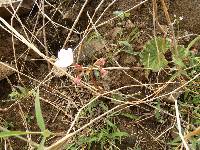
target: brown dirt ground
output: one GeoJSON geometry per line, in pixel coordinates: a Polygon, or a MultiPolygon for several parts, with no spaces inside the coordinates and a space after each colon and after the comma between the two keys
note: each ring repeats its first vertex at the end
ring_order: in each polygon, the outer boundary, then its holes
{"type": "MultiPolygon", "coordinates": [[[[59,133],[66,132],[78,109],[82,107],[93,97],[93,93],[82,87],[77,87],[73,86],[67,77],[56,78],[56,77],[40,88],[40,95],[42,98],[42,109],[45,121],[48,129],[53,132],[59,133]]],[[[171,126],[174,122],[174,118],[164,114],[163,115],[166,121],[161,124],[154,116],[155,111],[149,105],[140,105],[138,106],[133,106],[129,109],[123,110],[135,115],[142,116],[142,119],[138,121],[133,121],[122,116],[117,118],[119,127],[122,131],[128,132],[131,136],[122,140],[122,144],[117,144],[121,150],[125,150],[129,147],[134,149],[137,145],[143,150],[167,150],[171,149],[167,143],[173,138],[174,130],[170,130],[163,134],[158,140],[154,139],[171,126]]],[[[13,74],[6,79],[0,80],[0,126],[7,126],[9,130],[26,130],[27,128],[32,131],[39,131],[34,114],[34,99],[31,97],[25,97],[15,104],[15,102],[9,100],[9,95],[12,91],[13,86],[21,85],[29,89],[34,88],[38,83],[21,75],[21,82],[18,78],[17,74],[13,74]],[[1,111],[1,109],[9,108],[10,104],[14,104],[10,109],[1,111]]],[[[200,11],[199,6],[200,4],[198,0],[191,1],[185,0],[167,0],[169,10],[173,21],[175,15],[178,17],[183,16],[183,20],[179,25],[180,37],[186,34],[200,34],[200,11]]],[[[151,3],[149,2],[132,11],[129,19],[136,28],[137,26],[140,32],[140,37],[132,45],[135,51],[141,51],[143,44],[153,35],[152,14],[151,3]]],[[[48,68],[46,62],[42,60],[35,61],[30,59],[40,58],[30,50],[25,53],[28,55],[20,55],[27,50],[27,47],[17,40],[15,42],[16,53],[18,60],[18,64],[22,72],[40,81],[42,81],[48,73],[48,68]]],[[[50,55],[56,56],[56,51],[60,49],[66,37],[67,31],[59,27],[55,28],[51,23],[46,26],[47,39],[50,55]]],[[[101,86],[107,86],[110,90],[115,89],[120,87],[137,83],[121,71],[110,71],[106,80],[97,84],[101,86]]],[[[1,28],[0,30],[0,56],[1,60],[10,64],[14,64],[12,44],[11,36],[1,28]]],[[[113,11],[120,10],[127,10],[141,1],[139,0],[118,0],[109,10],[105,15],[100,22],[107,20],[112,16],[113,11]]],[[[115,58],[121,66],[127,66],[129,67],[138,66],[138,57],[121,52],[115,58]]],[[[87,17],[86,12],[92,13],[97,5],[99,1],[90,1],[76,28],[81,32],[85,30],[87,23],[87,17]]],[[[118,25],[116,20],[99,28],[100,33],[106,37],[106,47],[113,48],[109,45],[113,40],[110,31],[118,25]]],[[[77,14],[77,10],[70,10],[71,15],[63,17],[60,13],[55,13],[53,20],[61,24],[71,26],[77,14]]],[[[144,83],[148,82],[142,70],[132,70],[126,72],[131,76],[144,83]]],[[[21,18],[23,22],[31,31],[35,23],[37,12],[34,12],[28,19],[26,15],[21,18]]],[[[18,150],[27,149],[26,143],[22,142],[15,138],[10,138],[10,142],[12,146],[13,150],[18,150]]],[[[145,88],[129,88],[120,92],[124,94],[133,94],[141,91],[141,95],[136,98],[142,98],[147,94],[145,88]]],[[[93,64],[96,59],[88,55],[82,58],[80,62],[86,65],[93,64]]],[[[72,34],[73,39],[67,46],[75,47],[82,37],[72,34]]],[[[159,4],[159,16],[160,24],[166,25],[166,21],[159,4]]],[[[97,48],[93,53],[98,57],[105,55],[105,52],[99,51],[96,44],[92,49],[97,48]]],[[[73,1],[62,6],[61,10],[65,12],[73,5],[73,1]]],[[[47,7],[45,11],[51,16],[55,10],[51,7],[47,7]]],[[[35,45],[45,53],[44,48],[35,40],[35,45]]],[[[42,17],[40,17],[36,28],[39,29],[42,25],[42,17]]],[[[83,2],[79,1],[74,9],[79,10],[83,2]]],[[[37,38],[42,41],[43,39],[42,32],[38,32],[37,38]]],[[[47,142],[48,145],[60,138],[56,137],[47,142]]],[[[54,1],[50,1],[56,8],[60,1],[54,1]]],[[[100,8],[100,13],[104,10],[106,5],[110,3],[110,0],[104,4],[104,7],[100,8]]],[[[17,30],[23,34],[22,28],[16,23],[17,30]]],[[[33,140],[37,142],[41,139],[37,136],[33,136],[33,140]]],[[[187,45],[188,39],[184,39],[180,41],[187,45]]],[[[166,105],[164,109],[168,110],[171,108],[166,105]]],[[[112,105],[111,101],[107,101],[108,105],[112,105]]],[[[80,123],[89,122],[87,119],[80,123]]],[[[85,51],[89,51],[83,49],[83,53],[89,53],[85,51]]],[[[3,141],[0,141],[0,145],[4,145],[3,141]]],[[[130,97],[129,101],[134,100],[130,97]]],[[[112,65],[109,62],[107,66],[112,65]]],[[[158,30],[157,34],[161,34],[158,30]]]]}

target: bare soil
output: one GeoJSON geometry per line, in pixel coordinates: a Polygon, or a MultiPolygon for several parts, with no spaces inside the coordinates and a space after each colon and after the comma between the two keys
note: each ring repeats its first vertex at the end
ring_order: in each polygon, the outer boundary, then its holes
{"type": "MultiPolygon", "coordinates": [[[[34,112],[34,98],[30,96],[24,97],[18,101],[12,101],[9,97],[10,93],[19,86],[29,89],[33,89],[38,85],[37,81],[43,81],[49,72],[47,63],[31,50],[30,50],[18,40],[15,39],[15,46],[18,70],[22,73],[29,76],[28,78],[21,74],[19,79],[18,74],[11,71],[2,77],[0,77],[0,125],[10,130],[22,130],[39,131],[34,112]]],[[[81,86],[78,87],[71,83],[70,79],[66,77],[54,77],[39,88],[40,92],[42,111],[46,126],[51,131],[57,133],[66,133],[78,110],[90,101],[95,94],[81,86]]],[[[174,123],[175,118],[164,113],[162,114],[165,121],[161,123],[155,116],[155,109],[146,104],[132,106],[122,111],[141,117],[140,120],[134,121],[123,116],[117,116],[116,119],[120,130],[129,133],[129,137],[122,139],[122,142],[116,145],[122,150],[139,147],[143,150],[167,150],[172,149],[168,143],[175,137],[174,128],[168,130],[174,123]]],[[[183,17],[183,20],[178,24],[177,33],[180,36],[187,36],[180,41],[184,44],[188,44],[194,36],[188,36],[188,34],[200,34],[200,8],[200,0],[195,0],[191,1],[185,0],[168,0],[167,2],[170,14],[172,20],[179,17],[183,17]]],[[[130,85],[138,84],[135,79],[143,83],[154,83],[154,80],[161,82],[167,81],[168,77],[166,74],[159,76],[153,73],[149,75],[149,80],[145,75],[144,71],[140,69],[132,69],[125,72],[119,70],[110,70],[106,78],[99,81],[95,81],[96,86],[102,91],[111,90],[130,85]]],[[[140,35],[136,41],[131,44],[135,52],[140,52],[145,44],[153,34],[152,7],[151,2],[147,2],[136,9],[132,10],[129,18],[122,22],[122,26],[126,26],[127,21],[140,30],[140,35]]],[[[89,45],[83,45],[82,54],[79,63],[88,66],[94,63],[97,58],[108,56],[113,47],[112,42],[114,42],[116,37],[113,33],[118,26],[119,20],[117,19],[104,25],[98,29],[101,35],[105,37],[103,46],[97,42],[89,45]]],[[[73,0],[68,3],[63,3],[60,9],[63,13],[55,12],[55,8],[47,5],[45,11],[48,16],[52,16],[52,20],[70,28],[76,18],[77,14],[84,2],[79,0],[73,7],[73,0]]],[[[48,23],[45,28],[46,32],[47,43],[49,51],[49,56],[57,56],[57,51],[62,47],[68,31],[60,27],[55,27],[52,23],[48,23]]],[[[16,68],[13,50],[13,43],[11,35],[2,29],[0,29],[0,58],[2,62],[5,62],[16,68]]],[[[21,19],[24,25],[32,32],[35,25],[38,32],[34,33],[40,41],[43,41],[42,30],[38,30],[42,27],[42,16],[37,21],[38,10],[36,9],[29,15],[22,15],[21,19]]],[[[140,0],[118,0],[104,15],[100,22],[104,22],[113,16],[113,12],[117,10],[128,10],[140,2],[140,0]]],[[[124,52],[120,52],[114,58],[122,67],[141,67],[138,56],[128,54],[124,52]]],[[[86,28],[88,23],[87,10],[91,15],[100,1],[90,1],[87,6],[76,27],[79,32],[83,32],[86,28]]],[[[137,94],[133,97],[127,99],[131,102],[143,98],[151,92],[143,87],[131,87],[119,91],[123,94],[137,94]]],[[[27,144],[16,138],[10,138],[9,141],[13,150],[17,150],[28,149],[27,144]]],[[[76,47],[82,37],[73,33],[66,47],[76,47]]],[[[158,4],[159,12],[158,18],[161,25],[167,26],[167,24],[159,2],[158,4]]],[[[15,20],[14,25],[17,30],[25,36],[22,28],[19,23],[15,20]]],[[[171,113],[171,104],[167,104],[164,100],[162,108],[171,113]]],[[[36,40],[32,42],[45,54],[44,47],[36,40]]],[[[99,16],[111,1],[109,0],[100,9],[97,16],[99,16]]],[[[47,141],[47,146],[61,138],[58,136],[47,141]]],[[[58,7],[61,1],[49,0],[53,6],[58,7]]],[[[80,121],[78,128],[89,121],[92,117],[80,121]]],[[[115,62],[107,60],[106,67],[112,66],[116,66],[115,62]]],[[[31,138],[37,142],[41,139],[38,135],[31,138]]],[[[110,107],[114,105],[109,99],[105,101],[110,107]]],[[[3,139],[0,143],[0,149],[3,149],[4,144],[3,139]]],[[[0,66],[0,72],[2,76],[1,69],[5,69],[5,66],[0,66]]],[[[167,91],[171,91],[175,88],[168,87],[167,91]]],[[[194,48],[198,49],[200,44],[196,44],[194,48]]],[[[88,84],[94,84],[94,82],[89,81],[88,84]]],[[[158,29],[157,34],[162,35],[158,29]]],[[[73,73],[71,67],[68,71],[73,73]]],[[[130,32],[127,26],[127,33],[130,32]]],[[[97,112],[97,116],[102,112],[97,112]]]]}

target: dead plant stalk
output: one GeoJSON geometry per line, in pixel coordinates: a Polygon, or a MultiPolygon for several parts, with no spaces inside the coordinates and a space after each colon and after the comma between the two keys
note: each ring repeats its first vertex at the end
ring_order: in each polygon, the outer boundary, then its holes
{"type": "Polygon", "coordinates": [[[65,48],[68,41],[69,40],[73,30],[74,30],[75,27],[78,22],[81,15],[84,9],[88,2],[88,0],[86,0],[81,9],[78,15],[71,28],[65,41],[63,45],[63,48],[65,48]]]}
{"type": "Polygon", "coordinates": [[[177,126],[179,135],[182,141],[184,146],[186,149],[187,150],[189,150],[189,148],[182,134],[181,127],[180,114],[179,115],[178,104],[177,99],[174,98],[172,94],[171,96],[173,99],[175,103],[176,116],[177,122],[177,126]]]}
{"type": "Polygon", "coordinates": [[[168,12],[168,10],[164,0],[160,0],[162,4],[163,10],[167,21],[171,31],[172,36],[172,40],[173,48],[172,52],[176,55],[178,54],[177,49],[177,43],[176,39],[173,25],[171,21],[170,16],[168,12]]]}
{"type": "MultiPolygon", "coordinates": [[[[0,16],[0,21],[9,29],[7,29],[2,25],[0,23],[0,27],[1,27],[12,34],[18,39],[28,46],[30,48],[40,56],[48,62],[54,66],[55,66],[53,62],[51,61],[50,60],[50,59],[41,52],[40,51],[39,49],[27,40],[19,33],[11,26],[1,17],[0,16]]],[[[96,91],[99,91],[94,87],[92,86],[87,83],[82,81],[82,86],[88,89],[92,92],[97,93],[95,94],[100,94],[96,91]]],[[[72,80],[74,80],[74,77],[64,70],[64,69],[57,67],[60,71],[64,72],[66,76],[70,78],[72,80]]]]}

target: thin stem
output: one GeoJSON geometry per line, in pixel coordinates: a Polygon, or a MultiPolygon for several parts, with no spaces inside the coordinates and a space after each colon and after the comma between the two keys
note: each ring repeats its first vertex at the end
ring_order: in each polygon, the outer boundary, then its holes
{"type": "Polygon", "coordinates": [[[174,53],[177,57],[178,52],[177,51],[177,43],[176,39],[173,25],[171,21],[170,16],[168,12],[167,7],[164,1],[165,0],[161,0],[162,5],[163,9],[166,19],[171,31],[172,35],[172,42],[174,49],[173,47],[172,53],[174,53]]]}
{"type": "Polygon", "coordinates": [[[69,40],[73,30],[74,30],[75,27],[77,23],[78,22],[81,15],[84,9],[88,2],[88,0],[86,0],[81,9],[75,21],[74,22],[74,23],[71,28],[65,41],[63,45],[63,48],[65,48],[68,41],[69,40]]]}
{"type": "Polygon", "coordinates": [[[176,116],[177,122],[178,132],[181,139],[186,149],[187,150],[189,150],[189,148],[182,134],[181,128],[181,124],[180,117],[178,116],[180,116],[178,108],[177,98],[176,100],[173,96],[173,95],[170,96],[174,99],[175,103],[176,116]]]}

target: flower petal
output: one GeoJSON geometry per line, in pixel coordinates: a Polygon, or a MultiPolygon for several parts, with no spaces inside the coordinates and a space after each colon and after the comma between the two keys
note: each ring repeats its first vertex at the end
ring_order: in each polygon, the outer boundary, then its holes
{"type": "Polygon", "coordinates": [[[76,78],[75,77],[73,81],[76,85],[80,85],[81,83],[81,76],[80,75],[78,76],[76,78]]]}
{"type": "Polygon", "coordinates": [[[58,53],[58,59],[55,63],[55,65],[57,65],[59,67],[66,67],[70,66],[73,62],[73,52],[71,48],[66,49],[68,50],[64,49],[61,49],[58,53]]]}
{"type": "Polygon", "coordinates": [[[97,60],[94,64],[95,65],[100,66],[104,66],[106,62],[106,59],[105,58],[101,58],[97,60]]]}
{"type": "Polygon", "coordinates": [[[101,77],[104,78],[108,73],[108,71],[102,68],[100,69],[101,77]]]}

